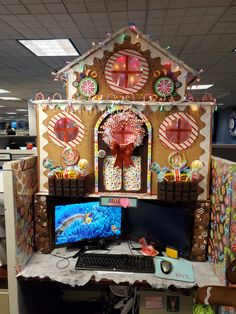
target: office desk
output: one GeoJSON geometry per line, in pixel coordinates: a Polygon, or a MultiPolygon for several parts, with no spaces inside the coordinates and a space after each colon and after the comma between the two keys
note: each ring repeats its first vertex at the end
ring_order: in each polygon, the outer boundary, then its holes
{"type": "MultiPolygon", "coordinates": [[[[158,278],[153,274],[131,273],[96,271],[81,271],[75,270],[76,259],[71,258],[69,259],[70,263],[65,269],[58,269],[56,265],[60,258],[47,254],[34,254],[26,266],[17,276],[23,278],[39,278],[41,279],[48,278],[53,281],[72,286],[84,286],[92,280],[98,283],[104,280],[118,284],[125,283],[130,285],[144,283],[155,289],[168,289],[169,286],[173,285],[177,288],[185,288],[190,289],[194,287],[201,287],[205,285],[222,285],[222,284],[215,275],[209,262],[193,262],[193,266],[195,277],[195,282],[193,283],[158,278]]],[[[124,242],[119,245],[114,245],[108,253],[120,254],[118,253],[131,254],[129,246],[127,242],[124,242]]],[[[61,248],[53,251],[52,253],[60,256],[67,257],[73,256],[76,251],[67,252],[65,248],[61,248]]],[[[61,267],[66,266],[67,262],[65,259],[57,266],[61,267]]],[[[139,245],[133,244],[136,248],[139,245]]],[[[107,251],[102,251],[105,255],[107,251]]],[[[95,251],[100,253],[101,251],[95,251]]]]}

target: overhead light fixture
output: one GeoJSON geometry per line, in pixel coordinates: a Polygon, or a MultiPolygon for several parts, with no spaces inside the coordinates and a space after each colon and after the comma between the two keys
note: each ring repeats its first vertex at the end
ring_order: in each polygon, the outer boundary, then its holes
{"type": "Polygon", "coordinates": [[[12,93],[10,91],[2,89],[0,89],[0,93],[12,93]]]}
{"type": "Polygon", "coordinates": [[[16,111],[23,112],[27,112],[29,110],[27,109],[16,109],[16,111]]]}
{"type": "Polygon", "coordinates": [[[47,40],[18,40],[19,42],[36,55],[41,57],[44,56],[77,56],[80,54],[79,53],[70,39],[49,39],[47,40]]]}
{"type": "Polygon", "coordinates": [[[4,97],[6,96],[2,96],[1,95],[0,100],[8,100],[6,101],[17,100],[18,101],[22,99],[15,97],[9,97],[11,96],[7,97],[8,96],[4,97]]]}
{"type": "Polygon", "coordinates": [[[2,108],[6,106],[0,105],[0,108],[2,108]]]}
{"type": "Polygon", "coordinates": [[[208,89],[213,86],[215,85],[213,84],[208,84],[204,85],[191,85],[193,86],[186,88],[189,90],[203,90],[208,89]]]}
{"type": "Polygon", "coordinates": [[[13,115],[18,114],[15,112],[6,112],[6,114],[13,115]]]}

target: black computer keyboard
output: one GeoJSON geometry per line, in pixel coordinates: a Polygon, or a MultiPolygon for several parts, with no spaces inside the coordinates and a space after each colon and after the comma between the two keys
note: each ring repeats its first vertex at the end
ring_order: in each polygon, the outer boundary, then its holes
{"type": "Polygon", "coordinates": [[[80,270],[114,271],[127,272],[151,273],[155,273],[155,268],[153,258],[149,256],[134,255],[118,254],[103,254],[81,253],[78,257],[76,264],[75,269],[80,270]]]}

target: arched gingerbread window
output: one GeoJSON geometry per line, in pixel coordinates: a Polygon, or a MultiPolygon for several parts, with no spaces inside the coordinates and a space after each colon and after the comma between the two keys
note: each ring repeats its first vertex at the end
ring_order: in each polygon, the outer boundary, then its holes
{"type": "MultiPolygon", "coordinates": [[[[122,111],[113,110],[102,115],[98,121],[95,128],[95,171],[96,179],[95,192],[111,192],[146,193],[150,193],[150,178],[149,165],[151,161],[151,126],[146,117],[141,113],[135,110],[132,110],[133,113],[140,122],[143,133],[141,145],[134,147],[129,158],[124,157],[124,161],[120,159],[118,155],[116,148],[111,149],[111,145],[107,145],[104,132],[104,128],[111,117],[114,117],[122,111]],[[126,159],[128,159],[130,165],[126,166],[126,159]]],[[[127,127],[114,133],[115,135],[115,140],[122,141],[127,144],[127,147],[132,146],[131,142],[133,142],[133,131],[127,127]]]]}

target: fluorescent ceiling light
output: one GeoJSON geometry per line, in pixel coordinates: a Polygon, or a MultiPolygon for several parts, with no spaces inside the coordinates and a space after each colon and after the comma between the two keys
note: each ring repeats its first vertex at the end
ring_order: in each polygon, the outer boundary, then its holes
{"type": "Polygon", "coordinates": [[[27,109],[16,109],[16,111],[23,112],[27,112],[29,110],[27,109]]]}
{"type": "Polygon", "coordinates": [[[7,97],[1,96],[3,97],[0,97],[1,100],[17,100],[17,101],[22,99],[15,97],[12,97],[8,96],[10,97],[5,96],[7,97]]]}
{"type": "Polygon", "coordinates": [[[2,108],[6,106],[0,105],[0,108],[2,108]]]}
{"type": "Polygon", "coordinates": [[[18,113],[15,112],[6,112],[6,114],[14,115],[18,113]]]}
{"type": "Polygon", "coordinates": [[[201,90],[208,89],[214,85],[215,84],[207,84],[205,85],[191,85],[193,86],[186,88],[189,90],[201,90]]]}
{"type": "Polygon", "coordinates": [[[12,93],[10,91],[2,89],[0,89],[0,93],[12,93]]]}
{"type": "Polygon", "coordinates": [[[50,39],[48,40],[19,40],[19,42],[36,55],[39,56],[78,56],[79,54],[72,42],[68,39],[50,39]]]}

